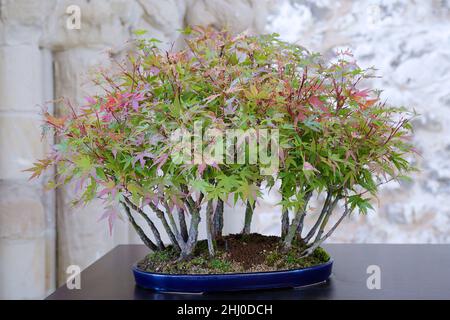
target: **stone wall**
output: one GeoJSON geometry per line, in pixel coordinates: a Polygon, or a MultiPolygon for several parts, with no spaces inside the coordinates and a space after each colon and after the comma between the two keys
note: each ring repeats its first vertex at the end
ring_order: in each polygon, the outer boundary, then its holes
{"type": "MultiPolygon", "coordinates": [[[[423,115],[414,123],[416,131],[414,139],[422,156],[415,159],[422,171],[416,175],[413,183],[403,185],[389,184],[381,193],[376,211],[364,217],[352,216],[333,237],[334,242],[430,242],[437,243],[450,242],[450,207],[445,203],[450,191],[450,135],[444,123],[450,119],[450,5],[448,1],[431,1],[427,2],[370,0],[365,1],[331,0],[311,1],[263,0],[50,0],[0,0],[0,298],[42,298],[64,282],[67,265],[75,264],[84,268],[119,243],[139,243],[139,239],[125,223],[118,224],[111,238],[103,222],[97,222],[102,208],[98,202],[83,208],[73,208],[68,205],[73,190],[69,187],[52,192],[44,192],[41,181],[27,182],[28,176],[21,171],[45,153],[51,141],[41,141],[39,105],[63,97],[69,98],[74,104],[83,103],[83,97],[94,90],[88,81],[90,68],[99,64],[109,67],[108,57],[119,57],[129,49],[127,42],[133,29],[147,29],[152,37],[161,39],[167,47],[173,42],[181,46],[176,30],[188,24],[209,24],[218,28],[226,26],[237,32],[247,29],[260,33],[277,31],[285,39],[296,42],[331,57],[334,49],[351,47],[363,66],[375,65],[384,77],[374,82],[383,89],[390,102],[414,108],[423,115]],[[66,8],[74,4],[81,8],[81,29],[68,29],[66,8]]],[[[274,192],[265,197],[256,211],[253,231],[271,234],[279,233],[279,213],[275,205],[280,196],[274,192]]],[[[226,208],[227,219],[226,232],[238,232],[243,219],[236,209],[226,208]]],[[[56,100],[49,108],[58,114],[61,110],[56,100]]]]}

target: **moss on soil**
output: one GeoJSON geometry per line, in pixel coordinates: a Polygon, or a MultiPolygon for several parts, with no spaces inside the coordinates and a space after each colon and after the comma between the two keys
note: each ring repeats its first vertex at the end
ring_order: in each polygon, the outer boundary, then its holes
{"type": "Polygon", "coordinates": [[[281,249],[281,242],[279,237],[256,234],[245,235],[237,234],[226,236],[217,240],[217,246],[216,255],[213,259],[209,257],[206,240],[199,241],[192,258],[184,261],[177,261],[178,256],[172,247],[167,247],[164,251],[154,252],[148,255],[138,263],[139,269],[149,272],[154,272],[170,274],[213,274],[232,273],[273,271],[286,270],[309,267],[327,262],[330,258],[326,251],[321,248],[316,249],[313,254],[305,258],[300,258],[299,254],[304,247],[304,244],[294,241],[293,245],[290,251],[284,253],[281,249]]]}

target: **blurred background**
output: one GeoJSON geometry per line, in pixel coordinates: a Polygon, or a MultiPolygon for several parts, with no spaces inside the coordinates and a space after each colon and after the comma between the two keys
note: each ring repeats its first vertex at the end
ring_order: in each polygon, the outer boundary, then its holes
{"type": "MultiPolygon", "coordinates": [[[[0,299],[42,299],[66,281],[66,267],[73,264],[85,268],[118,244],[139,243],[139,239],[126,223],[118,223],[111,237],[104,222],[97,222],[103,209],[98,202],[75,210],[68,205],[74,190],[69,187],[44,193],[42,180],[28,182],[28,174],[21,171],[45,154],[52,141],[41,139],[40,106],[61,97],[69,98],[75,105],[82,103],[85,96],[95,90],[88,81],[91,67],[101,65],[108,69],[110,57],[120,57],[131,49],[127,42],[135,29],[147,29],[149,37],[159,38],[167,49],[174,43],[182,48],[177,30],[189,25],[211,25],[217,28],[227,27],[234,32],[248,30],[253,33],[277,32],[284,39],[331,57],[337,49],[351,49],[362,67],[375,66],[382,77],[374,80],[373,84],[384,91],[383,97],[391,104],[403,105],[422,114],[414,122],[414,141],[421,155],[413,160],[421,170],[410,183],[391,183],[383,188],[372,212],[365,216],[353,215],[343,223],[329,242],[388,243],[450,243],[450,129],[445,126],[450,120],[450,1],[378,0],[354,1],[340,0],[79,0],[0,0],[0,299]]],[[[279,209],[275,205],[279,199],[276,192],[266,195],[256,210],[252,231],[268,234],[279,234],[279,209]]],[[[238,232],[242,225],[241,208],[226,208],[226,232],[238,232]]],[[[49,109],[58,115],[61,106],[49,103],[49,109]]]]}

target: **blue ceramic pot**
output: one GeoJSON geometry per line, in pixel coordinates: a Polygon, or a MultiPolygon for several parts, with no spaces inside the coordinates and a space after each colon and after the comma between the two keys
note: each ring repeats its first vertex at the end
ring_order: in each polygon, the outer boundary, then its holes
{"type": "Polygon", "coordinates": [[[218,274],[168,274],[145,272],[139,269],[136,264],[132,268],[137,286],[158,291],[171,292],[188,292],[192,293],[207,292],[235,291],[297,287],[310,285],[325,281],[331,276],[333,261],[332,259],[323,264],[306,268],[282,271],[266,272],[242,273],[218,274]]]}

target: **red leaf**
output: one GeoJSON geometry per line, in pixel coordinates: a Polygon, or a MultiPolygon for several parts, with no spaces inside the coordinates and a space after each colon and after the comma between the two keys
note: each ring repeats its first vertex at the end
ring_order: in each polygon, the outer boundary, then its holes
{"type": "Polygon", "coordinates": [[[309,103],[313,106],[315,107],[319,107],[323,106],[324,103],[320,100],[318,96],[313,96],[309,99],[309,103]]]}

